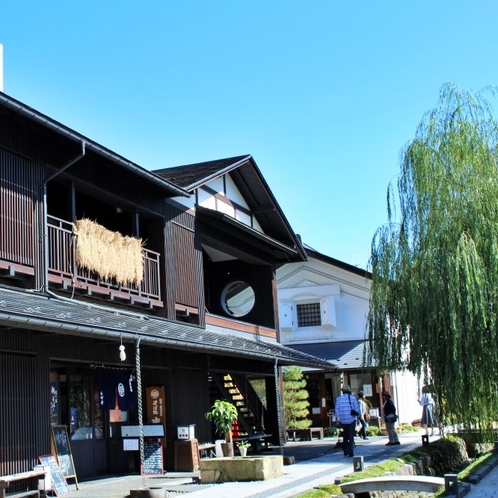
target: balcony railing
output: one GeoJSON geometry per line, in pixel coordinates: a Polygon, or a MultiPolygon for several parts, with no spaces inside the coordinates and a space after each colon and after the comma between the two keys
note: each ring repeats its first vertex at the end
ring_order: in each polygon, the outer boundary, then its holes
{"type": "Polygon", "coordinates": [[[77,237],[74,236],[72,223],[49,215],[48,220],[48,274],[49,282],[58,284],[67,289],[73,289],[90,295],[95,294],[103,295],[111,300],[118,299],[130,302],[162,307],[160,288],[160,254],[156,252],[143,248],[144,268],[144,277],[140,285],[124,285],[118,284],[112,279],[103,279],[91,271],[83,267],[78,267],[76,259],[76,251],[77,237]]]}

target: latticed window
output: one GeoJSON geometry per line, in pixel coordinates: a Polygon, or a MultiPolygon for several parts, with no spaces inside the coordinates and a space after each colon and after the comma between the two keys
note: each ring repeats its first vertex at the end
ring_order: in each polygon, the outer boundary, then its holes
{"type": "Polygon", "coordinates": [[[321,325],[320,303],[311,303],[307,304],[297,304],[297,317],[298,327],[302,327],[315,326],[321,325]]]}

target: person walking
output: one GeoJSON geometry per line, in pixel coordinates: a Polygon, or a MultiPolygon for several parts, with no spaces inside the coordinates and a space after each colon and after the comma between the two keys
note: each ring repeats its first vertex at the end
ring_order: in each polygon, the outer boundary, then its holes
{"type": "Polygon", "coordinates": [[[357,400],[351,393],[351,389],[349,385],[343,385],[341,389],[343,395],[337,397],[335,405],[335,417],[341,425],[343,429],[343,451],[345,456],[354,457],[354,441],[356,421],[357,418],[360,414],[360,408],[357,400]]]}
{"type": "Polygon", "coordinates": [[[358,433],[359,437],[365,440],[369,439],[366,436],[368,429],[368,423],[369,415],[368,406],[363,391],[358,391],[358,403],[360,408],[359,413],[360,411],[359,421],[361,425],[361,428],[358,433]]]}
{"type": "Polygon", "coordinates": [[[382,408],[383,414],[389,441],[385,446],[400,445],[399,439],[395,429],[395,425],[397,418],[396,412],[396,408],[391,398],[391,395],[389,391],[384,390],[382,394],[384,402],[382,408]]]}
{"type": "Polygon", "coordinates": [[[421,424],[425,429],[427,435],[429,435],[429,427],[431,428],[431,432],[430,436],[434,436],[434,426],[435,424],[433,410],[434,405],[434,401],[432,396],[427,385],[422,388],[422,394],[418,401],[422,408],[422,415],[421,424]]]}

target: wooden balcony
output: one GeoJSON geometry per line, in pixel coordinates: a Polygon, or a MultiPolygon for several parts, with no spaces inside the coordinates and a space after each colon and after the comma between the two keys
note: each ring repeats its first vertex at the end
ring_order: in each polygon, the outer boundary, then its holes
{"type": "Polygon", "coordinates": [[[72,223],[49,215],[48,220],[48,279],[50,284],[54,284],[68,291],[89,296],[95,295],[113,301],[122,302],[128,304],[137,304],[150,307],[163,307],[160,289],[160,254],[147,249],[142,249],[144,261],[144,278],[140,285],[119,285],[111,279],[103,279],[91,271],[77,265],[76,258],[76,250],[77,238],[73,235],[72,223]]]}

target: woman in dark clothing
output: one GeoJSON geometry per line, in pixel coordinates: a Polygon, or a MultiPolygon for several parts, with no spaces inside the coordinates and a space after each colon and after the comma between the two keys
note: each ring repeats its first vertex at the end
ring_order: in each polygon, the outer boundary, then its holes
{"type": "Polygon", "coordinates": [[[394,404],[388,391],[383,391],[382,394],[384,401],[383,408],[382,406],[384,420],[385,422],[389,440],[386,446],[400,445],[399,439],[395,429],[395,425],[397,418],[396,412],[396,408],[394,404]]]}

